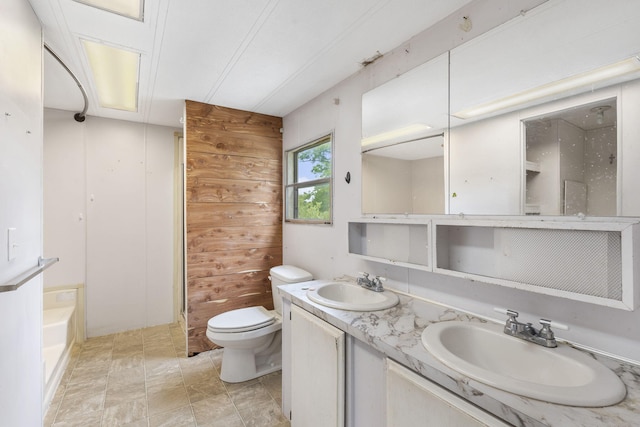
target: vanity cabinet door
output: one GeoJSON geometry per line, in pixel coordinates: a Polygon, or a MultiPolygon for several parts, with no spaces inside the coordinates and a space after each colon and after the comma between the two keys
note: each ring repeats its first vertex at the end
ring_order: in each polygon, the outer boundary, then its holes
{"type": "Polygon", "coordinates": [[[508,427],[508,424],[489,414],[454,394],[391,360],[387,359],[386,369],[387,391],[387,427],[435,426],[464,427],[482,426],[495,427],[508,427]]]}
{"type": "Polygon", "coordinates": [[[368,344],[351,336],[347,336],[346,347],[346,423],[347,427],[385,427],[385,406],[386,392],[385,367],[386,357],[368,344]]]}
{"type": "Polygon", "coordinates": [[[291,305],[291,422],[293,427],[340,427],[344,427],[345,377],[345,333],[295,305],[291,305]]]}

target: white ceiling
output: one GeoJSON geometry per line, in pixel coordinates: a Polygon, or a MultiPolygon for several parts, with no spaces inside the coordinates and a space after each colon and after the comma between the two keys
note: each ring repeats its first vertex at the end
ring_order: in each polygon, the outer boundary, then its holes
{"type": "MultiPolygon", "coordinates": [[[[387,52],[454,12],[471,0],[320,0],[146,0],[143,23],[70,0],[29,0],[43,25],[44,41],[76,75],[89,93],[89,115],[179,127],[185,99],[278,116],[284,116],[359,70],[362,62],[380,52],[387,52]],[[80,39],[90,39],[141,53],[138,112],[134,113],[100,108],[80,39]]],[[[45,107],[79,112],[83,107],[82,96],[73,80],[51,55],[45,52],[45,107]]]]}

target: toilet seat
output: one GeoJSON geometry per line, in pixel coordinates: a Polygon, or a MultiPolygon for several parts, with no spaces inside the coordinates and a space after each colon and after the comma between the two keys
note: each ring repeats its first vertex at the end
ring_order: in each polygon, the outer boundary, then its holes
{"type": "Polygon", "coordinates": [[[263,328],[273,324],[276,319],[274,312],[266,310],[263,306],[258,306],[232,310],[215,316],[208,321],[207,326],[208,331],[226,333],[245,332],[263,328]]]}

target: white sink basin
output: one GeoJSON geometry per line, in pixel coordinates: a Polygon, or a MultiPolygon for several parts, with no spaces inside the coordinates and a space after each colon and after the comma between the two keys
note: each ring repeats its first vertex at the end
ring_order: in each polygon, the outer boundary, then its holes
{"type": "Polygon", "coordinates": [[[353,311],[373,311],[385,309],[395,306],[399,301],[398,296],[394,293],[389,291],[377,292],[363,288],[357,285],[343,282],[328,282],[328,283],[320,285],[307,291],[307,297],[311,300],[317,303],[328,307],[353,311]]]}
{"type": "Polygon", "coordinates": [[[626,394],[626,389],[620,378],[605,366],[586,354],[561,343],[555,348],[548,348],[504,334],[501,325],[451,321],[431,324],[422,332],[422,342],[426,349],[444,364],[466,376],[499,389],[532,398],[553,403],[584,407],[597,407],[613,405],[623,400],[626,394]]]}

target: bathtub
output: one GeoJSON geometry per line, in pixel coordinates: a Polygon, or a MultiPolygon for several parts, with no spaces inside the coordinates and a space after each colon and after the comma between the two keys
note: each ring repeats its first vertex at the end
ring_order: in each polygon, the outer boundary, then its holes
{"type": "Polygon", "coordinates": [[[43,301],[43,341],[42,354],[44,378],[44,408],[47,408],[60,382],[69,361],[71,350],[76,340],[78,289],[58,289],[50,291],[45,289],[43,301]]]}

